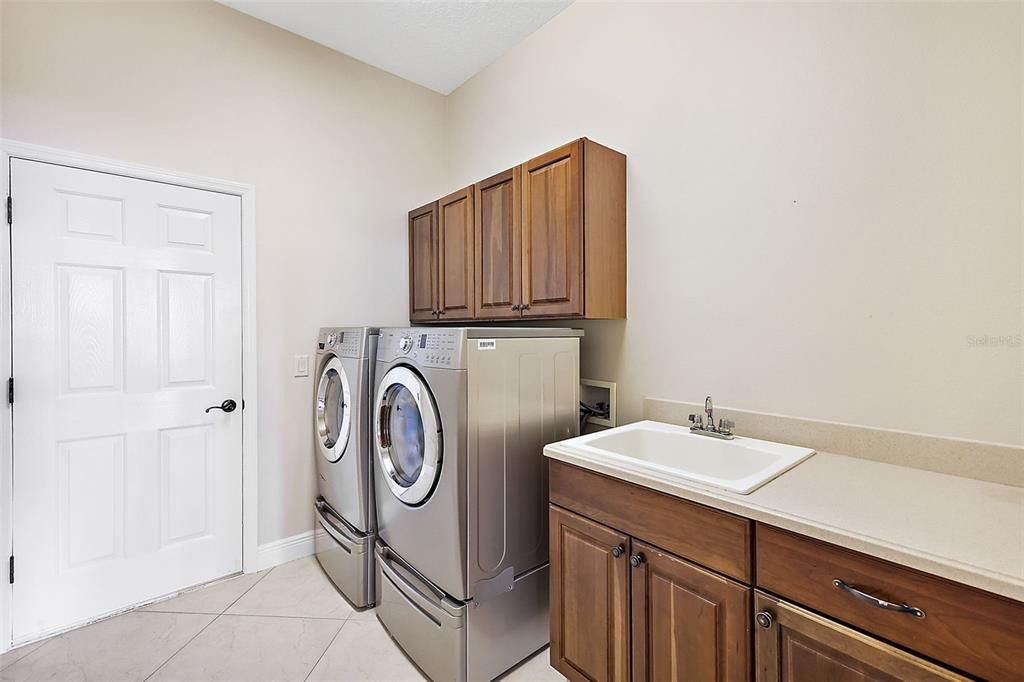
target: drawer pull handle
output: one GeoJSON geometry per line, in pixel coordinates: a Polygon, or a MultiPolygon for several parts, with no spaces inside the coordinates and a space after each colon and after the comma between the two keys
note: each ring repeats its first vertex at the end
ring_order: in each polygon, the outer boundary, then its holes
{"type": "Polygon", "coordinates": [[[846,592],[856,598],[873,606],[887,610],[902,613],[906,613],[920,619],[925,618],[925,612],[919,608],[903,604],[895,603],[884,600],[862,591],[851,585],[850,585],[839,579],[834,579],[833,584],[835,587],[846,592]]]}

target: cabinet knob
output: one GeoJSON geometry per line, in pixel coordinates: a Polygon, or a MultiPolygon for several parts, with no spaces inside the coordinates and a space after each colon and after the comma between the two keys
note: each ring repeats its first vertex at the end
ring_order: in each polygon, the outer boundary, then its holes
{"type": "Polygon", "coordinates": [[[520,309],[520,305],[516,304],[512,304],[514,305],[511,305],[511,310],[514,311],[519,311],[520,309]]]}
{"type": "Polygon", "coordinates": [[[630,561],[630,565],[635,568],[640,566],[644,561],[643,555],[638,553],[631,556],[630,561]]]}
{"type": "Polygon", "coordinates": [[[771,627],[774,622],[774,619],[771,613],[767,611],[760,611],[755,616],[755,620],[760,627],[766,629],[771,627]]]}
{"type": "Polygon", "coordinates": [[[524,311],[531,309],[529,304],[523,304],[519,306],[519,310],[524,311]]]}
{"type": "Polygon", "coordinates": [[[625,551],[624,547],[620,544],[613,547],[611,550],[613,557],[617,558],[622,556],[625,551]]]}

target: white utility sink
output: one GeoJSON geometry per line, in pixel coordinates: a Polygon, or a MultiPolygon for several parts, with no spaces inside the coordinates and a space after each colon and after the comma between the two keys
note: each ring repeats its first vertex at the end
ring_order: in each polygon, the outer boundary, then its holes
{"type": "Polygon", "coordinates": [[[813,449],[736,436],[730,441],[692,433],[689,428],[652,421],[643,421],[561,442],[558,446],[615,466],[620,469],[657,476],[668,480],[681,479],[741,494],[748,494],[814,454],[813,449]]]}

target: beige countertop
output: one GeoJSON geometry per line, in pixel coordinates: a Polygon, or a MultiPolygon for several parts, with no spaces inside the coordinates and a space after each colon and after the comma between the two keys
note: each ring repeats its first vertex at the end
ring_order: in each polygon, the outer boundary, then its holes
{"type": "Polygon", "coordinates": [[[694,484],[681,484],[651,475],[627,472],[556,443],[545,448],[545,454],[550,458],[802,534],[1024,602],[1024,488],[1015,487],[870,460],[820,452],[750,494],[739,495],[694,484]]]}

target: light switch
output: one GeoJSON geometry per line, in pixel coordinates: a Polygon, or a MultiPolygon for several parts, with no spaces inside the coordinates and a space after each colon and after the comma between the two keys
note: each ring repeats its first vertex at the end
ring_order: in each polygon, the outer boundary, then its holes
{"type": "Polygon", "coordinates": [[[309,355],[295,355],[294,377],[305,377],[309,376],[309,355]]]}

